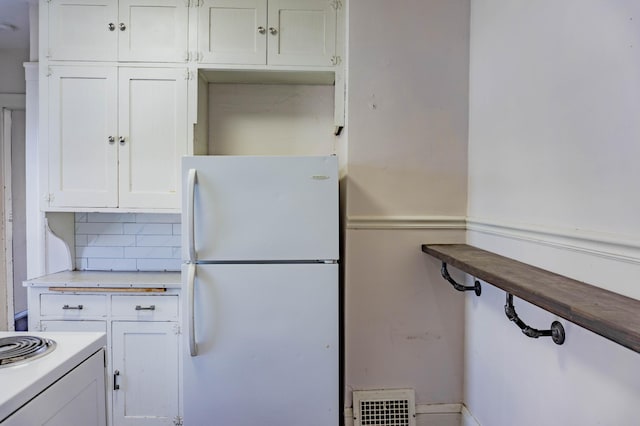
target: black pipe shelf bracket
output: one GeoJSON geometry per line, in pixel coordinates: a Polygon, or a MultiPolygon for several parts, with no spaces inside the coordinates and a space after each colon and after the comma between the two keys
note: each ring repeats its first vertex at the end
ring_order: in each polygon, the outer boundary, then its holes
{"type": "Polygon", "coordinates": [[[462,292],[465,291],[474,291],[477,297],[481,295],[481,283],[476,279],[473,286],[465,286],[456,282],[450,275],[448,271],[446,262],[442,262],[441,273],[442,277],[446,280],[457,290],[462,292]]]}
{"type": "Polygon", "coordinates": [[[565,340],[565,333],[564,328],[561,323],[557,321],[553,321],[549,330],[539,330],[531,327],[524,323],[517,314],[513,302],[513,295],[509,293],[506,293],[506,303],[504,307],[507,318],[518,326],[525,335],[531,338],[535,338],[547,336],[551,337],[554,343],[561,346],[565,340]]]}

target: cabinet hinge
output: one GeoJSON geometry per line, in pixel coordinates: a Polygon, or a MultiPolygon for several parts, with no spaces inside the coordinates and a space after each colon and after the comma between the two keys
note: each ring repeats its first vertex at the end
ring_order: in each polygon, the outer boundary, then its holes
{"type": "Polygon", "coordinates": [[[339,56],[332,56],[330,61],[332,65],[339,65],[341,62],[341,57],[339,56]]]}
{"type": "Polygon", "coordinates": [[[50,77],[52,75],[52,71],[51,67],[47,67],[46,74],[47,77],[50,77]]]}
{"type": "Polygon", "coordinates": [[[179,324],[174,324],[173,329],[174,333],[177,335],[181,334],[181,328],[179,324]]]}
{"type": "Polygon", "coordinates": [[[183,420],[181,416],[176,416],[173,421],[174,425],[177,426],[183,426],[183,420]]]}
{"type": "Polygon", "coordinates": [[[338,10],[342,8],[342,1],[338,0],[332,0],[329,2],[332,7],[336,10],[338,10]]]}
{"type": "Polygon", "coordinates": [[[54,194],[50,193],[46,195],[45,194],[44,201],[47,202],[52,202],[54,199],[54,194]]]}

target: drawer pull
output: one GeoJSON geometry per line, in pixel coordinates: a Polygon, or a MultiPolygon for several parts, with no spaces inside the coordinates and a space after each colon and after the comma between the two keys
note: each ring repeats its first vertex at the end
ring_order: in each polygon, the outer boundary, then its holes
{"type": "Polygon", "coordinates": [[[117,379],[120,374],[119,370],[115,370],[113,376],[113,390],[119,390],[121,385],[117,384],[117,379]]]}
{"type": "Polygon", "coordinates": [[[80,304],[76,306],[71,306],[67,304],[66,304],[61,308],[64,310],[83,310],[83,306],[84,305],[80,304]]]}
{"type": "Polygon", "coordinates": [[[147,310],[154,311],[155,309],[155,305],[151,305],[147,307],[144,307],[140,305],[136,305],[135,309],[136,311],[147,310]]]}

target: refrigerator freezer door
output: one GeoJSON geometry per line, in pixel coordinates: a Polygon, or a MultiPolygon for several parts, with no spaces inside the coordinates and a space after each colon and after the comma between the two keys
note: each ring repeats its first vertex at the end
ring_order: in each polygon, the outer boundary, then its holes
{"type": "Polygon", "coordinates": [[[184,193],[182,226],[183,230],[183,259],[190,261],[262,261],[332,260],[338,258],[338,170],[336,157],[263,157],[241,156],[197,156],[183,158],[182,168],[184,193]],[[195,254],[196,259],[190,258],[190,246],[195,254]],[[189,224],[193,224],[192,234],[189,224]]]}
{"type": "MultiPolygon", "coordinates": [[[[188,276],[187,269],[195,266],[194,305],[194,324],[198,355],[191,357],[188,342],[184,346],[184,425],[282,426],[287,425],[325,426],[338,424],[338,264],[243,264],[183,265],[183,278],[188,276]]],[[[184,324],[188,324],[188,302],[185,301],[184,324]]]]}

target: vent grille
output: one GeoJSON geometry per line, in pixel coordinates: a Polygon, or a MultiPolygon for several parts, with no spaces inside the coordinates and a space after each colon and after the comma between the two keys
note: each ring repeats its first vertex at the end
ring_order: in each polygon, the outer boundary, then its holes
{"type": "Polygon", "coordinates": [[[353,396],[354,418],[354,426],[415,426],[415,398],[413,389],[396,389],[392,390],[353,391],[353,396]]]}

